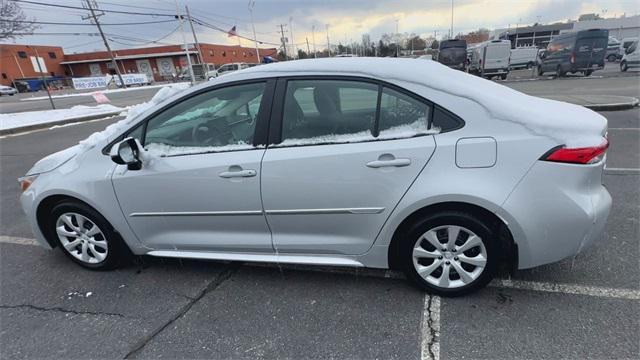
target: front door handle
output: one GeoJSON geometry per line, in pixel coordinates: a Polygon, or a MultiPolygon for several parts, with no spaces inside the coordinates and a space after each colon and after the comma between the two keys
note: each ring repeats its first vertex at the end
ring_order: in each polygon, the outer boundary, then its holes
{"type": "Polygon", "coordinates": [[[256,170],[255,170],[250,169],[246,170],[228,171],[222,172],[218,175],[223,178],[230,178],[249,177],[253,177],[257,174],[256,170]]]}
{"type": "Polygon", "coordinates": [[[366,166],[371,168],[394,167],[402,167],[407,166],[411,164],[411,160],[406,158],[398,158],[396,159],[384,160],[380,160],[372,161],[367,163],[366,166]]]}

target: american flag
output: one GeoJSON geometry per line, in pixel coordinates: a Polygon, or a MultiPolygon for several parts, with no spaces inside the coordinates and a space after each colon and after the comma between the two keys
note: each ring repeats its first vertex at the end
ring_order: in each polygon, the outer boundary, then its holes
{"type": "Polygon", "coordinates": [[[230,37],[237,36],[236,26],[234,25],[228,32],[228,37],[230,37]]]}

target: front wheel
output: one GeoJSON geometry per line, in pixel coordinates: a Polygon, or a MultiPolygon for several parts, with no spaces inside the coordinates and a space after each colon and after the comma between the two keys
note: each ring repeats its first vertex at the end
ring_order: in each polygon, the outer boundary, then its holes
{"type": "Polygon", "coordinates": [[[587,77],[592,76],[590,75],[594,72],[591,70],[586,70],[584,73],[585,76],[587,77]]]}
{"type": "Polygon", "coordinates": [[[542,76],[544,73],[543,68],[542,70],[542,66],[539,65],[537,69],[537,72],[538,76],[542,76]]]}
{"type": "Polygon", "coordinates": [[[498,259],[497,234],[484,222],[472,214],[454,211],[448,211],[432,215],[416,223],[405,236],[400,255],[408,278],[412,279],[417,285],[430,293],[443,296],[460,296],[482,288],[493,278],[497,268],[498,259]]]}
{"type": "Polygon", "coordinates": [[[622,72],[626,72],[628,69],[628,65],[626,61],[623,61],[622,63],[621,61],[620,68],[622,72]]]}
{"type": "Polygon", "coordinates": [[[558,65],[556,69],[555,76],[557,78],[564,77],[566,73],[563,71],[561,65],[558,65]]]}
{"type": "Polygon", "coordinates": [[[500,77],[502,80],[506,80],[507,79],[507,75],[509,74],[504,74],[500,75],[500,77]]]}
{"type": "Polygon", "coordinates": [[[83,267],[95,270],[109,270],[117,267],[130,257],[130,251],[119,236],[105,218],[92,208],[82,203],[74,201],[66,201],[58,204],[52,210],[48,227],[49,232],[55,239],[62,251],[72,260],[83,267]]]}

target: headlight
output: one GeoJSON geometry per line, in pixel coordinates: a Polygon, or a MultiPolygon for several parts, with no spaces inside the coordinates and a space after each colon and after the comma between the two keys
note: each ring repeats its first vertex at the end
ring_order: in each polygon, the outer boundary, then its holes
{"type": "Polygon", "coordinates": [[[31,185],[36,179],[39,175],[28,175],[30,176],[25,176],[18,179],[18,181],[20,184],[21,192],[25,192],[31,185]]]}

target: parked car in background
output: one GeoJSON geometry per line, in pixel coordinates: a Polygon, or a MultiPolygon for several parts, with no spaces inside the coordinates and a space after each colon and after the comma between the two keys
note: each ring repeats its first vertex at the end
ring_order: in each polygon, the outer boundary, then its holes
{"type": "Polygon", "coordinates": [[[608,42],[607,49],[605,57],[609,62],[613,62],[622,58],[623,53],[620,52],[620,41],[618,40],[614,37],[610,36],[608,42]]]}
{"type": "Polygon", "coordinates": [[[445,296],[463,295],[486,285],[502,265],[519,269],[535,267],[573,256],[602,236],[612,200],[602,182],[607,146],[607,118],[580,106],[529,96],[504,86],[429,61],[361,57],[299,60],[259,66],[206,82],[166,99],[154,98],[143,115],[127,118],[73,147],[39,160],[20,180],[22,206],[38,242],[46,248],[58,247],[74,262],[89,269],[110,269],[122,264],[129,254],[165,257],[403,269],[412,281],[426,291],[445,296]]]}
{"type": "Polygon", "coordinates": [[[13,95],[18,93],[18,91],[14,88],[13,87],[0,85],[0,96],[5,95],[13,96],[13,95]]]}
{"type": "Polygon", "coordinates": [[[481,43],[474,47],[469,66],[469,72],[490,79],[496,76],[500,77],[502,79],[506,79],[509,72],[511,49],[511,42],[508,40],[492,40],[481,43]]]}
{"type": "Polygon", "coordinates": [[[628,38],[624,38],[620,41],[619,48],[619,59],[620,59],[626,54],[626,50],[636,41],[638,41],[639,37],[626,37],[628,38]]]}
{"type": "Polygon", "coordinates": [[[623,57],[621,61],[620,66],[621,71],[625,72],[630,68],[640,67],[640,56],[639,43],[637,39],[627,48],[623,57]]]}
{"type": "Polygon", "coordinates": [[[466,40],[460,39],[456,39],[452,40],[444,40],[440,42],[437,58],[437,61],[451,68],[464,71],[466,69],[467,61],[467,45],[466,40]]]}
{"type": "Polygon", "coordinates": [[[538,48],[534,46],[528,47],[523,47],[511,49],[510,60],[510,69],[516,69],[524,68],[531,69],[537,65],[538,48]]]}
{"type": "Polygon", "coordinates": [[[604,29],[591,29],[581,31],[562,34],[553,39],[548,45],[541,62],[538,67],[538,75],[542,75],[546,72],[554,72],[556,77],[562,77],[569,73],[575,74],[579,72],[587,76],[591,76],[592,72],[604,68],[605,56],[609,38],[608,30],[604,29]]]}
{"type": "Polygon", "coordinates": [[[248,64],[244,63],[229,63],[221,66],[217,69],[217,76],[220,76],[226,74],[243,69],[249,68],[248,64]]]}

